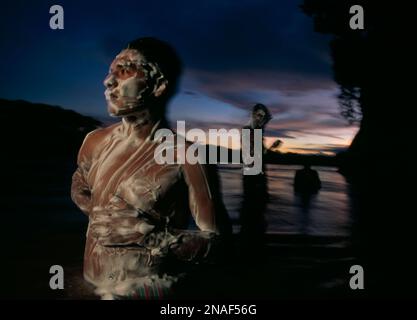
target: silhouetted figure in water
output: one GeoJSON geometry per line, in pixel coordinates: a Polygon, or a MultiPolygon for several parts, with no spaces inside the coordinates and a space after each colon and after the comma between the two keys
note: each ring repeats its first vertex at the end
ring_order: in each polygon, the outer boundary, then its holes
{"type": "Polygon", "coordinates": [[[305,164],[303,169],[300,169],[296,171],[294,182],[294,189],[296,193],[303,194],[316,194],[321,188],[321,182],[318,174],[316,170],[311,169],[310,164],[305,164]]]}
{"type": "Polygon", "coordinates": [[[303,169],[297,170],[295,175],[294,182],[294,191],[296,195],[297,200],[299,200],[301,208],[301,232],[306,234],[309,223],[309,213],[314,196],[316,195],[321,188],[321,182],[318,174],[316,170],[311,169],[310,164],[305,164],[303,169]]]}
{"type": "MultiPolygon", "coordinates": [[[[268,200],[267,179],[265,172],[264,162],[262,160],[262,172],[256,175],[243,175],[243,200],[240,215],[241,230],[240,232],[243,250],[248,247],[257,247],[263,244],[263,238],[266,228],[266,224],[264,214],[268,200]]],[[[268,109],[263,104],[256,104],[253,108],[250,123],[243,129],[251,129],[250,139],[251,137],[251,155],[253,155],[254,139],[254,129],[262,129],[262,140],[263,138],[263,129],[272,117],[268,109]]],[[[262,142],[262,153],[265,153],[265,149],[262,142]]]]}

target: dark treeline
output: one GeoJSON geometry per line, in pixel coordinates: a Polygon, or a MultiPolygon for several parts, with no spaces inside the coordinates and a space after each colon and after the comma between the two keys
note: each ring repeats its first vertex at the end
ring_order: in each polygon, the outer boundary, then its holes
{"type": "Polygon", "coordinates": [[[343,161],[343,172],[349,176],[351,192],[355,194],[356,201],[352,205],[356,211],[355,227],[353,233],[358,252],[367,274],[367,292],[373,296],[415,296],[417,262],[414,254],[417,238],[415,230],[417,221],[412,192],[415,188],[410,187],[410,176],[414,170],[407,144],[408,121],[414,118],[410,101],[404,101],[407,93],[407,80],[405,75],[411,67],[411,60],[407,53],[412,38],[407,34],[410,30],[404,24],[404,7],[399,4],[386,5],[377,1],[323,0],[304,0],[301,8],[312,20],[315,31],[331,36],[329,47],[331,53],[334,78],[340,88],[339,100],[342,114],[348,121],[360,123],[360,128],[343,161]],[[353,16],[348,11],[352,5],[362,5],[364,13],[364,30],[352,30],[349,25],[349,19],[353,16]]]}
{"type": "Polygon", "coordinates": [[[0,119],[2,124],[0,127],[0,132],[3,139],[2,143],[6,151],[9,150],[8,156],[20,161],[40,159],[43,155],[47,159],[58,157],[72,157],[77,154],[79,148],[86,134],[101,125],[101,122],[91,117],[81,115],[74,111],[64,109],[58,106],[53,106],[45,104],[27,102],[22,100],[11,101],[11,100],[0,99],[0,119]]]}
{"type": "Polygon", "coordinates": [[[339,167],[343,160],[345,154],[340,153],[335,156],[326,155],[318,154],[308,154],[286,153],[281,153],[270,151],[265,155],[265,162],[273,164],[303,165],[308,164],[315,166],[330,166],[339,167]]]}

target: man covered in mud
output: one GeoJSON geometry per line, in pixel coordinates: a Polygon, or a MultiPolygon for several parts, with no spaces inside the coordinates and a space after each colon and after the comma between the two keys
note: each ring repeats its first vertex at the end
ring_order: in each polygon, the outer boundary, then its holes
{"type": "Polygon", "coordinates": [[[71,198],[89,218],[84,261],[84,278],[97,287],[96,292],[104,298],[131,297],[164,297],[178,278],[166,267],[166,261],[173,258],[179,261],[200,262],[208,258],[212,248],[227,224],[227,215],[216,188],[216,180],[208,174],[209,168],[201,164],[158,164],[155,160],[155,150],[162,141],[155,134],[159,128],[166,128],[165,109],[168,101],[175,92],[181,71],[181,63],[175,51],[166,43],[153,38],[141,38],[132,42],[116,56],[104,81],[109,115],[122,118],[120,122],[105,128],[97,129],[86,136],[78,156],[78,168],[73,176],[71,198]],[[190,212],[199,230],[188,230],[190,212]]]}
{"type": "MultiPolygon", "coordinates": [[[[262,170],[259,174],[253,175],[243,175],[243,197],[242,206],[240,212],[240,217],[241,229],[240,231],[243,254],[249,249],[253,252],[259,252],[260,247],[263,243],[263,238],[266,228],[264,213],[266,209],[268,199],[267,178],[265,172],[265,165],[262,159],[262,170]]],[[[263,141],[263,130],[272,117],[266,106],[258,103],[252,107],[251,117],[249,122],[243,129],[250,129],[250,144],[251,148],[250,153],[254,156],[261,156],[267,152],[262,141],[262,155],[255,155],[253,147],[255,145],[253,140],[255,139],[254,130],[261,130],[262,133],[260,137],[263,141]]],[[[273,147],[278,147],[282,141],[278,140],[274,142],[273,147]]]]}

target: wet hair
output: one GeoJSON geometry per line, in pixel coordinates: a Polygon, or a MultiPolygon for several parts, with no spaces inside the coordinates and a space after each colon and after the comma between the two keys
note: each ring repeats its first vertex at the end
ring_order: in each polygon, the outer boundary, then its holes
{"type": "Polygon", "coordinates": [[[167,91],[164,95],[166,99],[170,98],[176,92],[182,71],[182,63],[174,48],[164,41],[151,37],[143,37],[128,43],[127,49],[135,49],[141,53],[147,61],[157,64],[160,70],[168,81],[167,91]]]}
{"type": "Polygon", "coordinates": [[[266,106],[260,103],[258,103],[254,105],[252,109],[252,112],[257,112],[255,111],[262,110],[265,114],[265,116],[268,121],[272,119],[272,116],[270,112],[266,106]]]}

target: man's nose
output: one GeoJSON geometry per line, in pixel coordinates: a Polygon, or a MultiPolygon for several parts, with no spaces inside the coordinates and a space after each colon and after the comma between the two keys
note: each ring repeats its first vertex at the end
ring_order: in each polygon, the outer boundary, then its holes
{"type": "Polygon", "coordinates": [[[115,75],[110,74],[105,78],[104,83],[105,87],[109,89],[112,89],[116,87],[117,86],[117,82],[115,77],[113,76],[115,75]]]}

